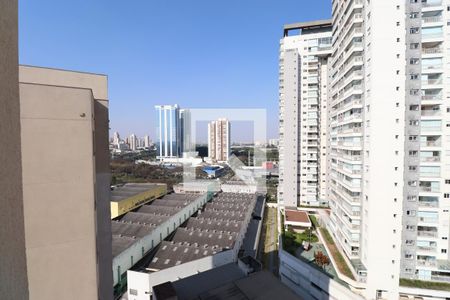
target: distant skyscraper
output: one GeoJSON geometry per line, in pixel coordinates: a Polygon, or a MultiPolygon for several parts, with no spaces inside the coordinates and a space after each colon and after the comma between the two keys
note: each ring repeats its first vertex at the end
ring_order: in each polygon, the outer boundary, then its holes
{"type": "Polygon", "coordinates": [[[179,107],[176,103],[175,105],[159,105],[155,106],[157,113],[158,118],[157,131],[158,141],[157,139],[158,154],[159,158],[178,157],[181,155],[181,150],[180,141],[181,137],[180,118],[180,111],[179,107]]]}
{"type": "Polygon", "coordinates": [[[194,151],[194,150],[191,143],[191,131],[190,133],[191,125],[191,114],[189,110],[190,109],[180,109],[180,154],[183,154],[185,152],[189,152],[194,151]]]}
{"type": "Polygon", "coordinates": [[[120,141],[120,136],[118,132],[114,132],[113,137],[113,145],[118,146],[120,141]]]}
{"type": "Polygon", "coordinates": [[[143,148],[149,148],[151,143],[150,137],[147,135],[145,135],[143,140],[144,142],[143,146],[145,147],[143,148]]]}
{"type": "Polygon", "coordinates": [[[224,162],[228,160],[230,152],[230,122],[226,119],[218,119],[217,121],[213,121],[208,124],[208,156],[214,160],[224,162]]]}
{"type": "Polygon", "coordinates": [[[131,134],[128,139],[129,143],[130,149],[134,151],[139,147],[139,140],[135,134],[131,134]]]}

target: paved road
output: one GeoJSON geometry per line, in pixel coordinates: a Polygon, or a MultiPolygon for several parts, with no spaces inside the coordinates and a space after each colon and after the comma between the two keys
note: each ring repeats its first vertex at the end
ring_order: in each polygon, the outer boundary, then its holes
{"type": "Polygon", "coordinates": [[[276,220],[277,208],[267,208],[268,210],[267,230],[268,238],[268,242],[266,246],[265,244],[266,253],[269,253],[269,259],[268,270],[277,275],[278,271],[277,242],[277,224],[276,220]]]}

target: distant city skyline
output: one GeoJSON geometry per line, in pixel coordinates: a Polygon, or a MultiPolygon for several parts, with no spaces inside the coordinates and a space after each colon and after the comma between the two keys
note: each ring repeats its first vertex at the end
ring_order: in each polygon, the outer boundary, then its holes
{"type": "MultiPolygon", "coordinates": [[[[132,4],[99,0],[90,2],[43,0],[39,2],[24,0],[19,2],[19,59],[21,64],[26,64],[103,73],[108,75],[110,107],[110,136],[115,130],[126,136],[132,133],[142,136],[148,133],[155,139],[153,127],[155,120],[154,105],[176,103],[185,108],[267,108],[268,138],[278,138],[278,43],[283,24],[300,20],[324,19],[330,17],[331,2],[327,0],[307,1],[285,0],[282,5],[275,1],[232,1],[214,2],[202,0],[193,2],[179,1],[136,1],[132,4]],[[119,16],[122,22],[117,22],[119,16]]],[[[235,140],[244,141],[250,139],[245,130],[235,130],[235,140]]]]}

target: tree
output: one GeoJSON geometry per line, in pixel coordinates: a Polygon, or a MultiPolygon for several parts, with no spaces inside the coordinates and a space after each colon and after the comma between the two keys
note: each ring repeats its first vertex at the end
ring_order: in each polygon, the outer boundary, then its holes
{"type": "Polygon", "coordinates": [[[318,266],[323,268],[330,263],[330,259],[325,255],[324,255],[322,251],[317,251],[319,252],[315,252],[314,255],[315,261],[318,266]]]}

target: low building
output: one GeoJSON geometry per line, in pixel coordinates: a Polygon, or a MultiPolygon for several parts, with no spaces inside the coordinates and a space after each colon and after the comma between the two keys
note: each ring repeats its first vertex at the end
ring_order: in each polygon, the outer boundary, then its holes
{"type": "Polygon", "coordinates": [[[207,174],[209,178],[215,178],[221,176],[224,172],[225,171],[224,167],[217,165],[213,165],[211,166],[206,166],[202,168],[202,171],[206,173],[207,174]]]}
{"type": "Polygon", "coordinates": [[[257,201],[257,196],[249,194],[219,193],[199,211],[196,217],[190,217],[185,226],[178,228],[168,241],[162,242],[152,259],[147,265],[141,268],[142,272],[128,271],[128,296],[130,300],[148,299],[148,293],[152,292],[152,287],[168,281],[172,281],[191,276],[199,272],[203,272],[223,265],[236,262],[247,232],[248,226],[252,218],[252,213],[257,201]]]}
{"type": "Polygon", "coordinates": [[[258,186],[256,182],[253,183],[235,180],[236,181],[228,181],[222,184],[221,187],[222,191],[228,193],[241,193],[252,194],[263,191],[263,189],[258,188],[258,186]]]}
{"type": "Polygon", "coordinates": [[[215,193],[219,192],[221,189],[220,183],[219,181],[207,180],[199,180],[195,181],[189,182],[184,182],[174,185],[173,188],[176,193],[207,193],[205,192],[215,193]]]}
{"type": "Polygon", "coordinates": [[[303,211],[294,210],[290,210],[286,209],[285,212],[285,219],[284,223],[286,230],[288,227],[292,227],[294,229],[302,229],[311,228],[312,224],[310,219],[307,213],[303,211]]]}
{"type": "Polygon", "coordinates": [[[133,267],[136,263],[156,249],[159,244],[176,230],[181,224],[185,222],[203,206],[210,200],[211,196],[206,193],[202,194],[179,194],[173,193],[167,195],[160,199],[156,199],[132,212],[129,212],[122,216],[116,219],[111,221],[112,235],[113,271],[113,276],[115,291],[116,294],[120,294],[126,285],[127,281],[126,275],[127,270],[133,267]]]}
{"type": "Polygon", "coordinates": [[[167,192],[167,185],[162,183],[128,183],[122,186],[114,188],[111,192],[111,220],[126,213],[142,205],[160,197],[164,196],[167,192]]]}
{"type": "Polygon", "coordinates": [[[260,263],[245,256],[244,260],[239,259],[237,263],[232,263],[175,281],[169,281],[153,287],[152,292],[154,299],[159,300],[165,300],[174,299],[183,300],[206,299],[226,299],[230,300],[251,299],[282,299],[291,300],[301,299],[292,292],[273,275],[267,271],[261,271],[261,267],[260,263]]]}

